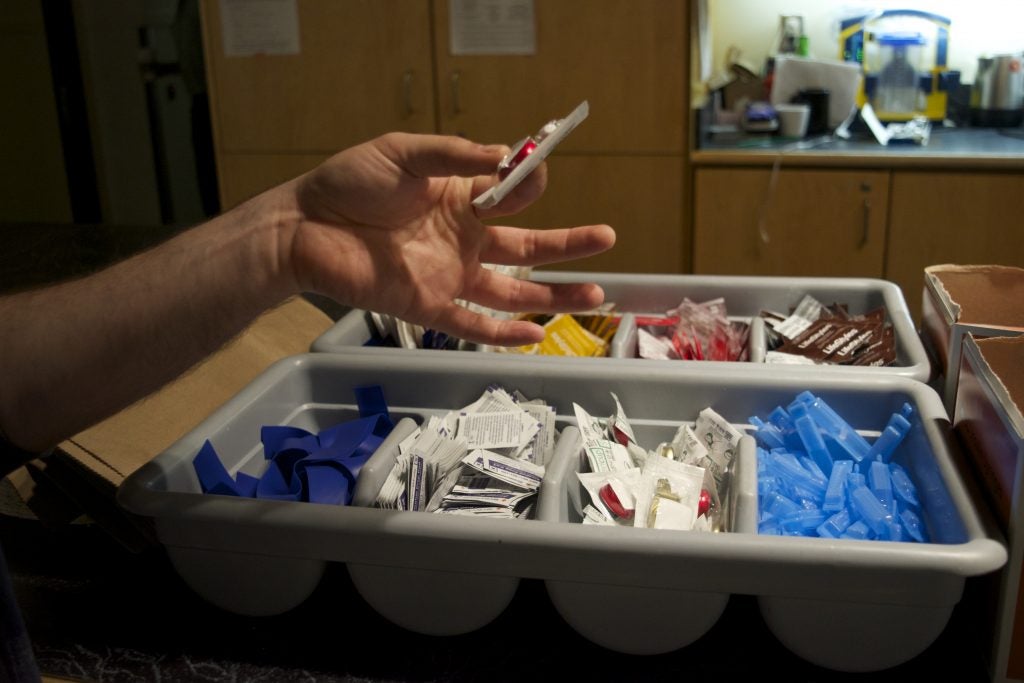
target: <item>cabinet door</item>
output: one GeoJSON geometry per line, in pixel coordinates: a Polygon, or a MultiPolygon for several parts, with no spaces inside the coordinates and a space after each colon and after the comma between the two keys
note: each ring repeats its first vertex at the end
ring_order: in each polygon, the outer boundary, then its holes
{"type": "Polygon", "coordinates": [[[217,147],[221,152],[333,152],[392,130],[435,133],[429,0],[298,0],[300,52],[294,55],[225,56],[219,2],[208,0],[203,5],[204,36],[217,147]]]}
{"type": "Polygon", "coordinates": [[[550,268],[562,270],[613,272],[682,273],[688,260],[682,217],[683,158],[666,156],[631,157],[559,155],[548,159],[549,181],[545,194],[527,210],[498,223],[542,228],[606,223],[616,229],[617,241],[612,250],[596,256],[567,263],[554,264],[550,268]]]}
{"type": "Polygon", "coordinates": [[[536,53],[527,56],[485,55],[454,56],[450,52],[449,6],[445,0],[436,3],[436,48],[441,132],[464,135],[479,142],[511,142],[535,132],[544,122],[567,115],[580,101],[590,100],[590,117],[560,145],[559,152],[580,152],[683,153],[685,144],[684,127],[688,74],[684,71],[687,41],[686,28],[687,3],[676,0],[561,0],[535,3],[536,53]]]}
{"type": "Polygon", "coordinates": [[[1024,174],[918,172],[894,171],[889,243],[887,253],[887,277],[901,286],[912,314],[919,319],[925,266],[946,263],[969,264],[995,264],[1024,267],[1024,230],[1021,218],[1024,214],[1024,174]]]}
{"type": "Polygon", "coordinates": [[[220,194],[223,208],[226,210],[263,191],[312,169],[329,155],[323,154],[222,154],[219,161],[220,194]]]}
{"type": "Polygon", "coordinates": [[[882,171],[782,170],[758,169],[706,168],[695,172],[694,269],[697,273],[799,276],[882,277],[883,261],[888,203],[889,172],[882,171]]]}

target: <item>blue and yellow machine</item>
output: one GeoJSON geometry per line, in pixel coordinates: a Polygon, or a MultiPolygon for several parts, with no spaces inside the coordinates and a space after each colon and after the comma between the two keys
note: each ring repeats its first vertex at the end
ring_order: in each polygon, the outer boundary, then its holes
{"type": "Polygon", "coordinates": [[[843,20],[840,25],[840,59],[860,63],[864,74],[857,100],[858,108],[869,102],[882,121],[905,121],[921,116],[933,121],[940,121],[946,118],[949,92],[959,85],[960,72],[948,69],[948,54],[950,22],[948,18],[924,11],[907,9],[892,9],[843,20]]]}

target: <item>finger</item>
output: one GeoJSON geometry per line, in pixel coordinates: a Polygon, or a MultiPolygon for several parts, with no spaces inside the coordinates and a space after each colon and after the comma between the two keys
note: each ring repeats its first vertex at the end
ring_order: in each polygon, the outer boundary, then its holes
{"type": "Polygon", "coordinates": [[[541,342],[545,335],[543,328],[535,323],[518,320],[500,320],[475,312],[456,304],[452,304],[430,325],[435,329],[445,332],[458,338],[475,343],[508,346],[521,346],[541,342]]]}
{"type": "Polygon", "coordinates": [[[419,135],[404,133],[389,133],[374,140],[373,144],[388,158],[410,175],[421,178],[452,176],[471,177],[493,174],[509,149],[504,145],[483,145],[455,136],[419,135]]]}
{"type": "MultiPolygon", "coordinates": [[[[477,213],[481,219],[493,218],[515,214],[525,209],[542,196],[547,186],[548,174],[547,163],[543,162],[527,176],[496,205],[488,209],[479,209],[477,213]]],[[[481,176],[474,180],[472,196],[476,197],[500,182],[496,174],[488,177],[481,176]]]]}
{"type": "Polygon", "coordinates": [[[487,226],[489,240],[480,255],[480,261],[508,265],[540,265],[581,258],[603,252],[614,246],[616,238],[614,230],[606,224],[557,229],[534,229],[497,226],[487,226]]]}
{"type": "Polygon", "coordinates": [[[545,283],[529,281],[498,273],[486,268],[479,278],[461,295],[466,299],[490,308],[503,311],[541,313],[582,311],[594,309],[604,302],[604,293],[601,287],[593,283],[545,283]]]}

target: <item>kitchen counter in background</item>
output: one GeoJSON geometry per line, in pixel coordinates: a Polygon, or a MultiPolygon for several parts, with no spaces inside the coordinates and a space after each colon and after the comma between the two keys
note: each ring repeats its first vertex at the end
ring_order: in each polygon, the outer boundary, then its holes
{"type": "Polygon", "coordinates": [[[883,147],[867,132],[858,133],[850,140],[827,136],[796,141],[768,135],[749,135],[737,140],[700,140],[698,148],[690,154],[694,166],[731,165],[771,165],[782,154],[784,165],[894,168],[931,168],[997,170],[1024,170],[1024,128],[947,128],[933,126],[928,145],[892,144],[883,147]]]}

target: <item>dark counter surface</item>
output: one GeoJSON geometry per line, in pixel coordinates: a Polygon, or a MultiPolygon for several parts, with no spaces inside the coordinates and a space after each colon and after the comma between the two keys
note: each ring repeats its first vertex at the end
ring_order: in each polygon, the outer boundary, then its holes
{"type": "Polygon", "coordinates": [[[945,128],[935,125],[927,145],[896,143],[882,146],[866,131],[858,132],[849,140],[828,136],[797,141],[770,135],[749,135],[737,140],[700,140],[698,149],[690,155],[695,165],[756,164],[770,164],[782,154],[788,164],[810,165],[937,168],[1024,169],[1024,128],[945,128]]]}

